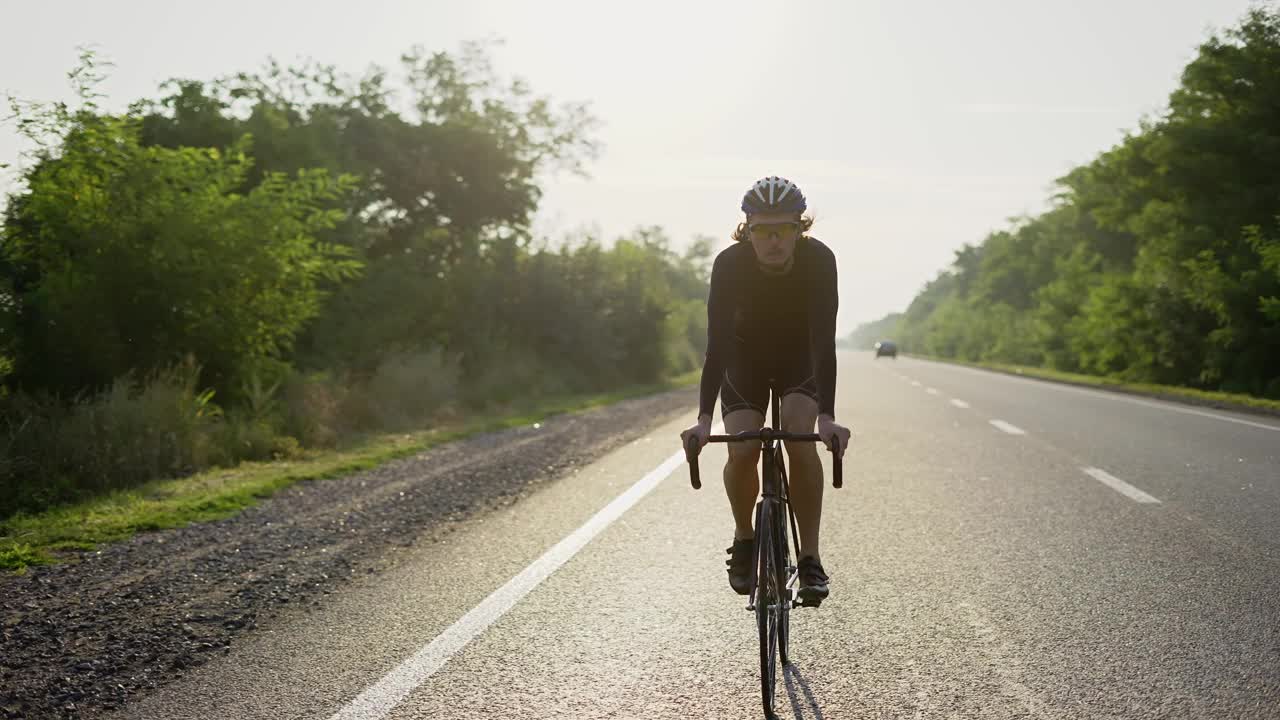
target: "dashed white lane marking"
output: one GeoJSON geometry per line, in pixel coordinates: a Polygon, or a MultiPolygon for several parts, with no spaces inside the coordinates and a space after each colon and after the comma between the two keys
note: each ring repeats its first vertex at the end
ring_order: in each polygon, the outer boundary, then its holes
{"type": "MultiPolygon", "coordinates": [[[[683,450],[675,453],[617,497],[583,524],[410,657],[402,662],[331,717],[330,720],[375,720],[385,717],[393,708],[443,666],[452,657],[579,551],[592,539],[646,495],[686,460],[683,450]]],[[[724,432],[719,424],[712,433],[724,432]]]]}
{"type": "Polygon", "coordinates": [[[988,422],[994,426],[1004,432],[1013,435],[1026,435],[1025,431],[1011,424],[999,419],[993,419],[988,422]]]}
{"type": "Polygon", "coordinates": [[[930,387],[926,389],[926,393],[933,395],[938,395],[939,391],[935,388],[930,387]]]}
{"type": "Polygon", "coordinates": [[[1158,499],[1143,491],[1117,478],[1101,469],[1093,467],[1083,467],[1083,472],[1139,503],[1161,503],[1158,499]]]}
{"type": "Polygon", "coordinates": [[[962,400],[953,398],[949,402],[957,408],[966,409],[970,407],[968,403],[962,400]]]}
{"type": "Polygon", "coordinates": [[[922,384],[918,381],[913,381],[915,380],[911,381],[911,385],[914,387],[920,387],[922,384]]]}

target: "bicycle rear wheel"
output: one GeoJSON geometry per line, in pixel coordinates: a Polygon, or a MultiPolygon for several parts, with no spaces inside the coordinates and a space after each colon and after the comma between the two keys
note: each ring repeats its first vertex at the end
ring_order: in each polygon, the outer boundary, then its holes
{"type": "Polygon", "coordinates": [[[785,588],[779,581],[783,571],[779,564],[780,553],[777,545],[778,513],[776,500],[765,499],[760,502],[756,532],[757,541],[757,581],[755,608],[760,644],[760,659],[762,702],[766,718],[774,718],[773,714],[780,635],[784,616],[782,610],[786,595],[785,588]]]}

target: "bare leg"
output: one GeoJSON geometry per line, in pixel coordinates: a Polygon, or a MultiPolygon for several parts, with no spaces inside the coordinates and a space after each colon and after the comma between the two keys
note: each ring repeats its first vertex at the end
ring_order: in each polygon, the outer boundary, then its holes
{"type": "MultiPolygon", "coordinates": [[[[823,492],[823,474],[816,443],[808,442],[786,442],[785,446],[788,459],[788,475],[791,506],[795,512],[801,548],[797,549],[797,559],[809,555],[820,563],[819,538],[823,492]]],[[[783,431],[795,433],[814,433],[818,410],[817,403],[811,398],[801,393],[791,393],[782,398],[783,431]]]]}
{"type": "MultiPolygon", "coordinates": [[[[729,458],[724,470],[724,485],[731,506],[735,524],[735,540],[752,539],[754,507],[760,488],[758,465],[761,451],[758,443],[728,443],[729,458]]],[[[764,419],[762,414],[754,410],[744,409],[727,413],[724,422],[726,434],[758,430],[762,427],[764,419]]]]}

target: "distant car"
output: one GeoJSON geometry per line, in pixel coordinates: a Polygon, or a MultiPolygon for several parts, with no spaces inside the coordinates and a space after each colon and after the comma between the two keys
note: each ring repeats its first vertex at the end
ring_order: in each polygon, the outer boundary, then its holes
{"type": "Polygon", "coordinates": [[[896,359],[897,351],[896,343],[886,340],[877,342],[874,347],[875,351],[875,357],[878,358],[883,356],[887,356],[896,359]]]}

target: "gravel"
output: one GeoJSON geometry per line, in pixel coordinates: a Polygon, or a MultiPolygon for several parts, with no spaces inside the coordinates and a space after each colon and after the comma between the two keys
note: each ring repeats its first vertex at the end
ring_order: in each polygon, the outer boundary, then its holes
{"type": "Polygon", "coordinates": [[[238,637],[270,624],[280,609],[317,607],[353,576],[378,572],[396,562],[396,550],[447,533],[453,523],[477,513],[514,502],[527,491],[640,436],[658,420],[696,405],[695,391],[684,388],[584,412],[550,417],[534,426],[478,435],[343,478],[298,483],[232,518],[143,535],[81,554],[64,564],[30,568],[25,575],[0,574],[0,718],[95,718],[184,675],[217,654],[228,653],[238,637]]]}

